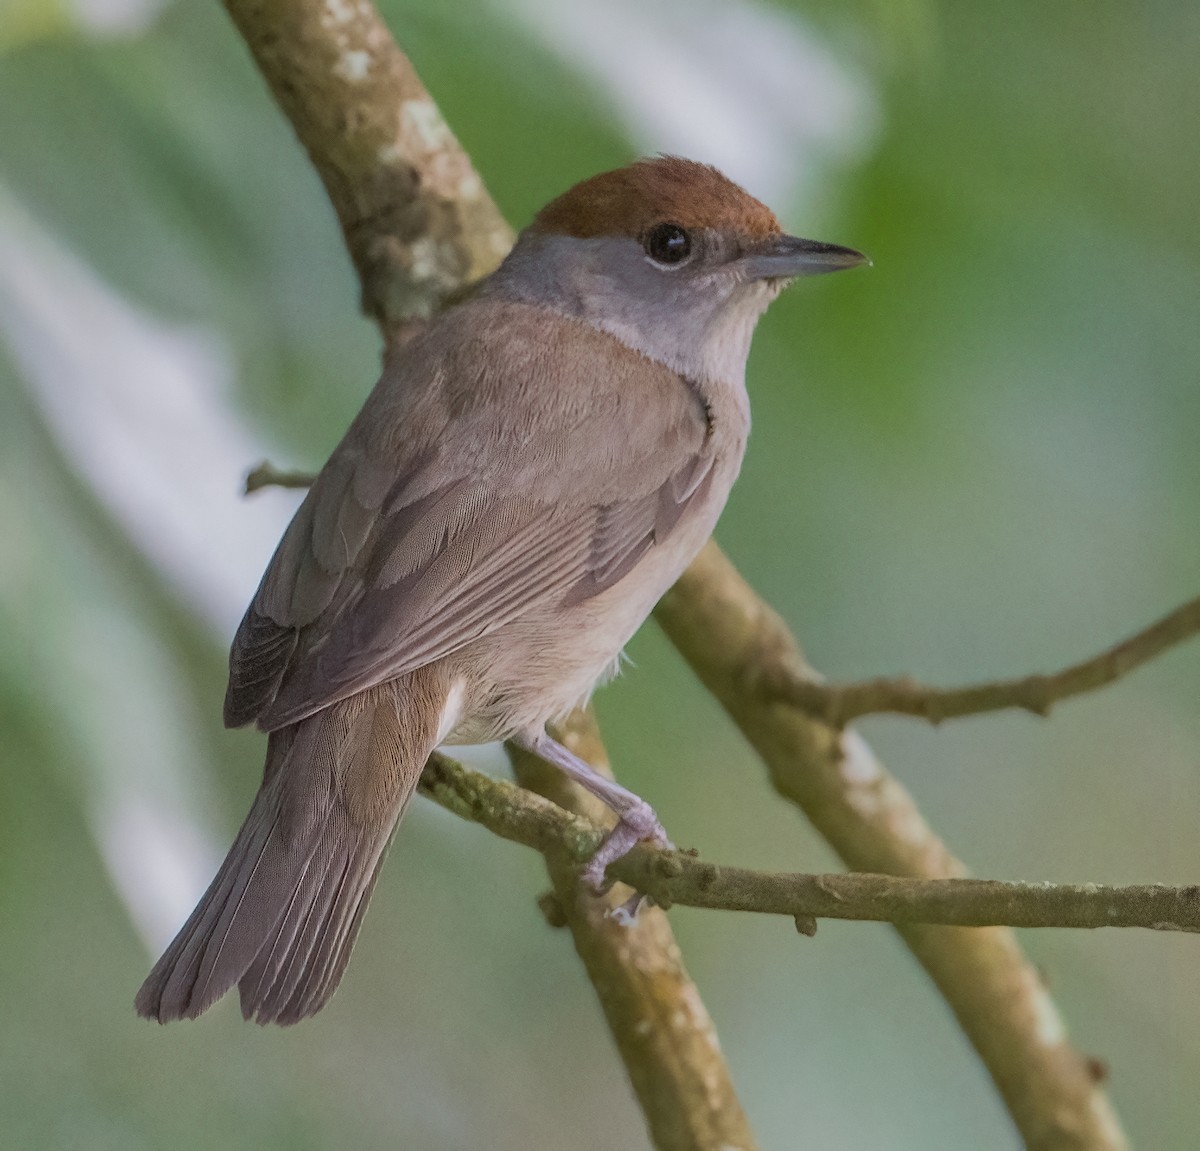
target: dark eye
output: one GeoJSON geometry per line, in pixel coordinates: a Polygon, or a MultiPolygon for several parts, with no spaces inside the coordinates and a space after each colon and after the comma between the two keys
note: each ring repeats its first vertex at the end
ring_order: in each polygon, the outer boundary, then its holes
{"type": "Polygon", "coordinates": [[[651,259],[660,264],[671,265],[680,263],[691,254],[691,239],[684,229],[673,223],[663,223],[654,226],[645,235],[643,241],[644,250],[651,259]]]}

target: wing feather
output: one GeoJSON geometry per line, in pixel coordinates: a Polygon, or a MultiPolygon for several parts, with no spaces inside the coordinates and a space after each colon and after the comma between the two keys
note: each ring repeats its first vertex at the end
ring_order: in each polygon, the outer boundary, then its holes
{"type": "Polygon", "coordinates": [[[484,375],[454,366],[460,339],[406,351],[404,371],[386,375],[311,490],[282,540],[233,643],[226,723],[257,722],[268,731],[296,722],[333,702],[439,659],[535,609],[582,603],[616,584],[669,535],[688,507],[706,492],[714,472],[703,407],[692,385],[598,333],[588,383],[568,406],[545,399],[577,365],[544,339],[544,318],[513,313],[505,332],[508,357],[494,355],[484,375]]]}

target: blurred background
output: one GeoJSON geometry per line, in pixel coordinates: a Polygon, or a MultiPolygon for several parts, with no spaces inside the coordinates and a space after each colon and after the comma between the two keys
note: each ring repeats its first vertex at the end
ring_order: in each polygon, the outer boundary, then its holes
{"type": "MultiPolygon", "coordinates": [[[[396,842],[344,988],[323,1015],[288,1032],[245,1026],[231,997],[196,1024],[161,1029],[134,1018],[130,1000],[152,960],[205,885],[256,790],[264,741],[220,728],[226,644],[297,497],[280,491],[240,498],[243,474],[264,455],[284,466],[319,466],[375,380],[379,352],[322,189],[218,3],[150,0],[2,0],[0,10],[0,1124],[11,1148],[606,1149],[647,1146],[640,1119],[568,936],[545,927],[533,900],[546,885],[540,859],[418,800],[396,842]]],[[[1118,4],[639,0],[391,0],[384,12],[511,222],[522,226],[540,204],[582,177],[661,149],[716,163],[774,206],[792,231],[865,249],[875,269],[796,285],[761,324],[749,370],[757,430],[718,537],[745,573],[793,625],[815,665],[838,679],[905,671],[942,683],[1049,669],[1092,653],[1200,591],[1200,8],[1189,0],[1118,4]]],[[[1018,1142],[982,1070],[923,974],[887,927],[829,923],[809,942],[789,922],[676,909],[671,917],[764,1148],[830,1148],[1013,1149],[1018,1142]]],[[[1007,714],[929,729],[900,719],[865,722],[863,732],[976,874],[1029,880],[1195,882],[1200,876],[1200,644],[1043,720],[1007,714]]],[[[632,644],[633,667],[597,703],[620,776],[654,803],[677,842],[744,866],[823,870],[837,865],[651,625],[632,644]]],[[[1109,1064],[1113,1098],[1137,1145],[1190,1147],[1200,1122],[1200,942],[1168,934],[1056,932],[1024,934],[1081,1047],[1109,1064]]]]}

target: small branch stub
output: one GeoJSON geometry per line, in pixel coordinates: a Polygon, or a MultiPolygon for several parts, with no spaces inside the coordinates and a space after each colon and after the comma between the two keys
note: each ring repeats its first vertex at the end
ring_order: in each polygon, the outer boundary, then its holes
{"type": "Polygon", "coordinates": [[[245,480],[244,493],[248,495],[268,487],[279,487],[287,489],[305,489],[311,486],[316,477],[310,473],[298,471],[287,471],[278,469],[268,461],[263,460],[248,473],[245,480]]]}
{"type": "Polygon", "coordinates": [[[566,927],[568,922],[561,900],[554,890],[550,889],[540,894],[537,899],[537,905],[549,927],[559,929],[566,927]]]}

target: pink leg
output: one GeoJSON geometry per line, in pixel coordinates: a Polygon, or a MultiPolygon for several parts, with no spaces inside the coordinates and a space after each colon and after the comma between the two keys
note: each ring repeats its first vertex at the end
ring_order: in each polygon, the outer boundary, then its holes
{"type": "Polygon", "coordinates": [[[570,778],[610,807],[618,816],[618,822],[606,837],[595,854],[581,872],[581,878],[595,892],[603,891],[607,866],[623,856],[643,839],[669,849],[674,848],[652,807],[638,796],[601,774],[546,733],[542,732],[534,735],[513,737],[514,743],[563,771],[570,778]]]}

